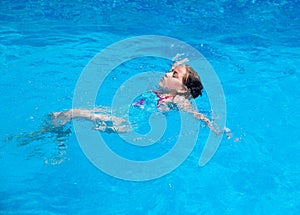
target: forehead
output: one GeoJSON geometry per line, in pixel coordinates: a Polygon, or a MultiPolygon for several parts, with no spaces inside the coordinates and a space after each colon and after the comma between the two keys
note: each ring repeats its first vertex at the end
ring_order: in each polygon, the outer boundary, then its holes
{"type": "Polygon", "coordinates": [[[178,66],[174,68],[174,70],[183,74],[185,74],[187,71],[185,66],[178,66]]]}

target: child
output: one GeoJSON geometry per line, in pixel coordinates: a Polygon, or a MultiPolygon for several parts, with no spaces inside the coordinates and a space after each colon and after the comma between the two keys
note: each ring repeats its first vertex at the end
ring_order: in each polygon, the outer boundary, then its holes
{"type": "MultiPolygon", "coordinates": [[[[202,114],[196,111],[192,106],[190,100],[199,96],[202,96],[202,91],[203,87],[199,76],[190,65],[181,65],[189,60],[184,59],[173,64],[171,71],[165,74],[159,82],[159,90],[152,91],[147,93],[148,94],[144,99],[143,97],[133,104],[134,107],[140,108],[144,108],[145,105],[154,105],[158,111],[165,112],[175,108],[185,111],[194,115],[194,117],[203,121],[210,129],[216,133],[220,133],[217,129],[213,127],[212,123],[202,114]]],[[[95,122],[99,125],[95,129],[107,132],[118,132],[118,133],[130,131],[128,124],[125,119],[113,116],[104,108],[96,108],[91,110],[83,109],[73,109],[63,112],[55,112],[52,116],[52,123],[53,129],[68,123],[73,119],[78,118],[95,122]]]]}

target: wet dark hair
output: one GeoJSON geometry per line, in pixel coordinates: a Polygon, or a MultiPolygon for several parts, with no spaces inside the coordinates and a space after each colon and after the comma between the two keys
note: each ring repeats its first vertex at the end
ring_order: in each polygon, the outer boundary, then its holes
{"type": "Polygon", "coordinates": [[[199,76],[195,70],[189,65],[185,65],[187,71],[187,75],[183,78],[183,84],[189,89],[190,93],[191,94],[193,98],[197,98],[199,95],[202,96],[203,85],[202,84],[199,76]]]}

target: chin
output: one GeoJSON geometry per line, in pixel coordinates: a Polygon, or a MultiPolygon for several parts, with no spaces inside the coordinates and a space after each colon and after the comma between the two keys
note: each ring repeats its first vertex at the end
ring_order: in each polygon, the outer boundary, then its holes
{"type": "Polygon", "coordinates": [[[163,88],[163,84],[161,80],[158,84],[161,88],[163,88]]]}

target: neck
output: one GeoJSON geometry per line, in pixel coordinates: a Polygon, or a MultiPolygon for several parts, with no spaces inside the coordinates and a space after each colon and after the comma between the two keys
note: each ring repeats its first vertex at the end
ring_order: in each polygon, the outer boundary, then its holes
{"type": "Polygon", "coordinates": [[[175,97],[176,95],[176,93],[174,92],[170,92],[172,91],[168,92],[160,90],[155,90],[153,91],[156,95],[161,96],[163,96],[161,97],[166,96],[175,97]]]}
{"type": "Polygon", "coordinates": [[[152,91],[157,95],[158,95],[162,97],[169,96],[169,98],[174,98],[176,96],[181,96],[187,99],[191,99],[190,98],[188,93],[181,93],[173,91],[165,92],[167,91],[157,90],[152,91]]]}

